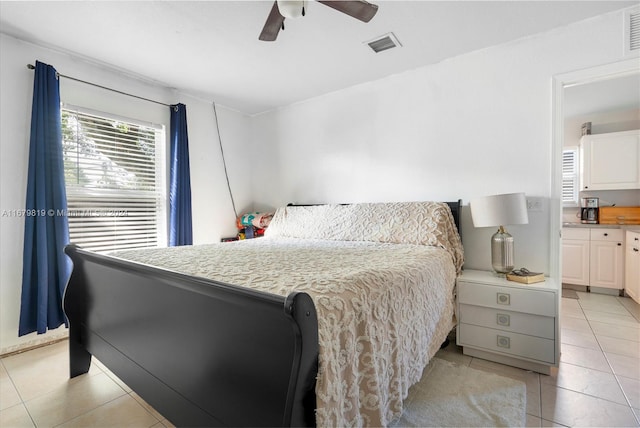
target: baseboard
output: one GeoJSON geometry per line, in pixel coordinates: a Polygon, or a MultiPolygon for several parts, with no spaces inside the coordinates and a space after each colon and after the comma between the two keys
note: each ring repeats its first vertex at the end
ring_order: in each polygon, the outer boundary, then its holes
{"type": "Polygon", "coordinates": [[[463,354],[499,363],[520,368],[522,369],[534,371],[542,374],[549,375],[551,366],[547,365],[519,359],[507,356],[492,353],[472,348],[464,346],[463,349],[463,354]]]}
{"type": "Polygon", "coordinates": [[[54,344],[61,341],[68,339],[68,331],[66,328],[65,331],[59,334],[42,337],[26,342],[16,345],[0,349],[0,357],[5,357],[25,352],[42,347],[54,344]]]}

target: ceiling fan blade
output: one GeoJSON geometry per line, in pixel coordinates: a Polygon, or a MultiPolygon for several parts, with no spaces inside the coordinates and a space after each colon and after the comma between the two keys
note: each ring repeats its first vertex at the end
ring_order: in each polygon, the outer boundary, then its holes
{"type": "Polygon", "coordinates": [[[265,41],[275,41],[277,37],[279,32],[283,25],[285,19],[280,13],[277,4],[275,0],[273,6],[268,16],[258,40],[265,41]]]}
{"type": "Polygon", "coordinates": [[[378,6],[363,0],[348,0],[344,1],[332,0],[318,0],[318,2],[330,7],[364,22],[369,22],[374,17],[378,10],[378,6]]]}

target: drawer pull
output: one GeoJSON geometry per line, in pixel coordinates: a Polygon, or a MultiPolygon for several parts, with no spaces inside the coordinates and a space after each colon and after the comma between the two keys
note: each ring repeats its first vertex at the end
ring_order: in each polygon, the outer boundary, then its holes
{"type": "Polygon", "coordinates": [[[501,326],[510,326],[510,315],[506,314],[502,314],[498,313],[497,316],[497,324],[501,326]]]}
{"type": "Polygon", "coordinates": [[[608,233],[604,233],[605,238],[607,235],[608,237],[608,233]]]}
{"type": "Polygon", "coordinates": [[[507,293],[497,293],[497,303],[503,305],[510,305],[510,295],[507,293]]]}
{"type": "Polygon", "coordinates": [[[503,348],[509,349],[510,347],[510,339],[509,337],[497,335],[497,346],[503,348]]]}

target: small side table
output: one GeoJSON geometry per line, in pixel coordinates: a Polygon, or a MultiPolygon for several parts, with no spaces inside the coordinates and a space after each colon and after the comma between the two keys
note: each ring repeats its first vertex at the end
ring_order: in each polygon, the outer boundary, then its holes
{"type": "Polygon", "coordinates": [[[558,366],[560,352],[559,331],[559,294],[557,282],[548,278],[543,282],[531,284],[523,284],[511,281],[487,271],[465,270],[457,281],[457,305],[458,311],[457,344],[463,347],[464,354],[549,375],[551,366],[558,366]]]}

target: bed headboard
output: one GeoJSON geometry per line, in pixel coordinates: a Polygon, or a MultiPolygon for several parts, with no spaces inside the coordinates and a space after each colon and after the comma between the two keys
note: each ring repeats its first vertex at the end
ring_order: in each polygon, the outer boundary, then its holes
{"type": "MultiPolygon", "coordinates": [[[[460,226],[462,206],[462,200],[458,199],[457,201],[445,202],[450,208],[458,233],[461,239],[461,226],[460,226]]],[[[286,206],[310,206],[323,205],[321,204],[304,204],[290,203],[286,206]]],[[[341,205],[350,205],[348,204],[338,204],[341,205]]]]}
{"type": "Polygon", "coordinates": [[[462,200],[460,199],[454,202],[446,202],[449,206],[452,213],[457,230],[460,237],[461,239],[461,218],[462,204],[462,200]]]}

